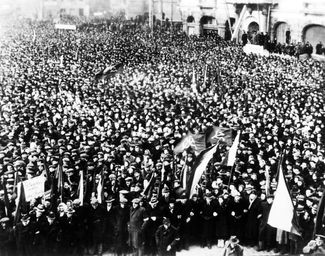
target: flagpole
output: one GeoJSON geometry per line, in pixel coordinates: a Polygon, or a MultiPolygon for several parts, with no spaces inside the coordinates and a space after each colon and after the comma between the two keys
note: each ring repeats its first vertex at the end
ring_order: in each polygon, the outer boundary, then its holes
{"type": "Polygon", "coordinates": [[[186,155],[184,161],[185,162],[181,172],[181,177],[180,177],[182,180],[182,184],[184,189],[186,189],[186,175],[185,177],[185,181],[184,179],[184,175],[188,174],[184,172],[187,172],[186,167],[187,163],[188,155],[186,155]]]}
{"type": "Polygon", "coordinates": [[[229,178],[228,185],[228,189],[232,180],[233,174],[236,164],[235,162],[234,164],[231,168],[230,176],[229,178]]]}

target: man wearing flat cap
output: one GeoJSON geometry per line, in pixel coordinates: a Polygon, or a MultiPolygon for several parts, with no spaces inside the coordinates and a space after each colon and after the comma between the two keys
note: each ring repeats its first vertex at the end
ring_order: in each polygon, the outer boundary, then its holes
{"type": "Polygon", "coordinates": [[[41,255],[44,251],[46,246],[45,242],[45,235],[47,223],[47,220],[45,214],[45,208],[43,204],[39,204],[35,207],[33,216],[32,214],[31,217],[31,222],[33,223],[34,231],[33,252],[34,250],[35,255],[41,255]]]}
{"type": "Polygon", "coordinates": [[[103,244],[104,248],[104,252],[105,251],[113,252],[115,247],[115,233],[116,217],[117,219],[116,212],[116,208],[113,204],[115,200],[112,196],[109,196],[106,200],[106,209],[104,217],[105,223],[104,240],[103,244]]]}
{"type": "Polygon", "coordinates": [[[258,198],[256,190],[252,190],[252,191],[249,196],[249,200],[248,205],[246,209],[246,216],[245,231],[244,235],[245,241],[246,244],[250,246],[255,246],[258,242],[258,231],[260,220],[262,216],[261,200],[258,198]]]}
{"type": "Polygon", "coordinates": [[[10,221],[8,217],[4,217],[0,219],[0,255],[8,256],[12,254],[12,243],[11,245],[13,238],[13,231],[9,224],[10,221]]]}
{"type": "Polygon", "coordinates": [[[275,247],[276,237],[276,229],[267,223],[271,207],[273,202],[274,196],[272,195],[267,195],[267,197],[266,201],[261,203],[262,211],[262,216],[260,220],[259,231],[259,239],[258,250],[262,250],[267,249],[265,250],[269,251],[275,247]]]}
{"type": "Polygon", "coordinates": [[[135,252],[135,256],[141,256],[143,253],[142,243],[143,241],[142,234],[142,230],[144,221],[146,218],[146,211],[144,207],[140,206],[140,199],[135,197],[132,201],[132,206],[130,212],[130,220],[128,224],[129,237],[130,246],[135,252]]]}
{"type": "Polygon", "coordinates": [[[21,221],[16,225],[15,234],[16,243],[18,255],[23,255],[30,256],[34,255],[34,253],[32,249],[32,245],[34,238],[35,233],[34,230],[32,223],[30,221],[30,217],[28,214],[24,214],[26,215],[22,216],[21,221]]]}
{"type": "Polygon", "coordinates": [[[158,206],[158,199],[156,195],[153,195],[150,200],[147,206],[146,207],[146,213],[147,219],[145,223],[143,228],[144,242],[144,247],[145,253],[151,254],[155,254],[156,252],[156,245],[154,237],[154,235],[158,227],[161,223],[161,219],[163,214],[161,209],[158,206]]]}
{"type": "Polygon", "coordinates": [[[119,255],[121,255],[127,252],[128,248],[127,243],[129,237],[128,236],[127,222],[128,223],[130,219],[130,210],[128,205],[128,201],[125,197],[121,197],[119,201],[120,201],[118,206],[116,207],[115,212],[116,216],[115,231],[115,237],[116,241],[115,246],[115,252],[119,255]]]}
{"type": "Polygon", "coordinates": [[[56,217],[54,213],[52,211],[48,213],[47,217],[46,236],[46,250],[47,254],[51,256],[51,255],[55,256],[54,255],[58,254],[58,249],[59,243],[62,238],[61,236],[60,238],[60,228],[57,221],[56,222],[56,217]]]}
{"type": "Polygon", "coordinates": [[[92,248],[92,253],[97,254],[101,255],[103,251],[103,239],[105,228],[104,222],[105,218],[105,211],[102,206],[94,196],[91,200],[90,204],[91,204],[89,216],[89,229],[91,241],[90,243],[92,248]]]}
{"type": "Polygon", "coordinates": [[[162,225],[160,225],[155,233],[155,238],[157,246],[158,255],[161,256],[172,256],[176,255],[176,251],[177,245],[180,239],[178,235],[177,231],[171,224],[169,219],[164,217],[162,223],[162,225]]]}

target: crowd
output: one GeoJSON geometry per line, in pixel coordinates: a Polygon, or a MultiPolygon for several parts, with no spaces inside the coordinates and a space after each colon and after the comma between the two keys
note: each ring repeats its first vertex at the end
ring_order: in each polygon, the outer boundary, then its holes
{"type": "MultiPolygon", "coordinates": [[[[223,248],[227,239],[263,250],[297,253],[312,239],[317,206],[325,185],[324,162],[324,65],[313,60],[285,59],[277,56],[263,57],[243,53],[241,46],[212,37],[188,37],[181,32],[168,33],[161,31],[150,33],[140,28],[120,29],[85,27],[76,31],[57,31],[48,23],[21,23],[6,32],[1,44],[0,80],[1,84],[0,97],[0,172],[1,180],[0,203],[0,255],[66,255],[101,254],[106,251],[121,255],[132,252],[136,255],[171,255],[194,244],[210,248],[214,244],[223,248]],[[220,164],[229,146],[222,144],[198,184],[196,193],[189,199],[180,177],[185,169],[190,172],[197,156],[191,148],[177,155],[172,150],[186,133],[205,133],[212,125],[222,127],[235,127],[242,132],[235,168],[231,169],[220,164]],[[279,156],[285,150],[283,167],[298,218],[302,236],[296,236],[269,226],[267,220],[277,183],[276,175],[279,156]],[[35,198],[19,209],[16,205],[18,181],[29,179],[40,175],[46,176],[45,190],[51,192],[49,197],[35,198]],[[95,79],[97,73],[114,64],[122,65],[123,69],[104,79],[95,79]],[[270,175],[270,193],[266,193],[266,172],[270,175]],[[83,189],[80,188],[80,173],[84,181],[83,189]],[[103,196],[97,192],[103,183],[103,196]],[[62,184],[58,174],[63,169],[62,184]],[[147,189],[154,179],[153,189],[147,189]]],[[[232,250],[226,242],[225,254],[232,250]]]]}
{"type": "Polygon", "coordinates": [[[323,45],[320,41],[315,47],[315,52],[313,46],[308,41],[305,43],[299,42],[295,42],[291,41],[290,35],[286,36],[286,42],[282,43],[278,42],[276,37],[272,42],[268,34],[263,32],[259,33],[247,34],[245,30],[241,38],[243,45],[246,45],[249,41],[249,43],[262,46],[271,53],[281,54],[293,56],[299,58],[300,55],[306,54],[310,57],[312,53],[319,55],[324,55],[325,51],[325,47],[323,45]]]}

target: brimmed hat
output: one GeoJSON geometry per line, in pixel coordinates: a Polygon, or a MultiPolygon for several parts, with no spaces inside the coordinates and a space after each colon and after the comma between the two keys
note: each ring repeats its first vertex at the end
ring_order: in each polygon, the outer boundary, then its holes
{"type": "Polygon", "coordinates": [[[151,198],[150,203],[152,203],[153,204],[158,202],[157,196],[156,198],[155,196],[151,198]]]}
{"type": "Polygon", "coordinates": [[[315,234],[315,236],[320,238],[324,240],[325,240],[325,235],[319,234],[315,234]]]}
{"type": "Polygon", "coordinates": [[[24,214],[26,215],[23,215],[21,219],[22,221],[26,221],[30,219],[30,216],[28,214],[24,214]]]}
{"type": "Polygon", "coordinates": [[[111,203],[112,202],[116,200],[111,196],[109,196],[106,200],[107,203],[111,203]]]}
{"type": "Polygon", "coordinates": [[[165,217],[164,217],[162,222],[164,223],[162,224],[170,224],[171,223],[169,218],[165,217]]]}
{"type": "Polygon", "coordinates": [[[50,211],[47,217],[52,220],[56,218],[55,214],[53,214],[55,213],[51,211],[51,213],[50,211]]]}
{"type": "Polygon", "coordinates": [[[4,217],[0,219],[0,223],[3,223],[8,222],[11,220],[7,217],[4,217]]]}
{"type": "Polygon", "coordinates": [[[37,208],[36,206],[36,211],[43,212],[45,211],[45,209],[44,205],[40,204],[38,204],[37,208]]]}
{"type": "Polygon", "coordinates": [[[132,201],[132,203],[134,203],[139,204],[141,200],[138,198],[134,198],[132,201]]]}
{"type": "Polygon", "coordinates": [[[120,198],[120,203],[127,203],[128,201],[125,197],[121,197],[123,198],[120,198]]]}
{"type": "Polygon", "coordinates": [[[238,244],[239,243],[239,239],[235,236],[231,236],[229,240],[230,243],[234,244],[238,244]]]}
{"type": "Polygon", "coordinates": [[[67,210],[67,213],[72,214],[76,211],[71,207],[70,206],[67,210]]]}

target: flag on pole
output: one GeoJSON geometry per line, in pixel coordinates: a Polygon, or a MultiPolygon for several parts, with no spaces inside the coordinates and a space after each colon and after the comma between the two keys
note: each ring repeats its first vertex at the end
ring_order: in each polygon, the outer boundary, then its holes
{"type": "Polygon", "coordinates": [[[182,170],[181,175],[182,186],[184,190],[185,189],[186,190],[187,185],[189,177],[188,178],[188,174],[189,166],[185,163],[182,170]]]}
{"type": "Polygon", "coordinates": [[[237,135],[231,147],[227,153],[226,156],[223,160],[221,164],[221,165],[230,166],[234,166],[236,158],[237,150],[239,145],[240,137],[240,131],[238,131],[237,135]]]}
{"type": "Polygon", "coordinates": [[[161,182],[163,183],[165,179],[165,175],[166,171],[165,169],[165,165],[163,163],[161,171],[161,182]]]}
{"type": "Polygon", "coordinates": [[[16,209],[14,219],[14,225],[16,225],[20,219],[20,217],[22,210],[24,213],[27,209],[27,206],[24,189],[23,182],[20,182],[18,185],[18,190],[17,192],[18,196],[16,200],[16,209]]]}
{"type": "Polygon", "coordinates": [[[319,200],[317,211],[315,224],[314,229],[314,236],[317,235],[324,235],[325,237],[325,230],[323,226],[323,221],[325,217],[325,192],[323,189],[323,193],[320,202],[319,200]]]}
{"type": "Polygon", "coordinates": [[[84,183],[83,170],[80,170],[79,175],[80,175],[79,186],[79,199],[81,203],[81,207],[83,205],[84,199],[84,183]]]}
{"type": "Polygon", "coordinates": [[[57,190],[60,196],[60,199],[62,203],[63,197],[63,174],[62,159],[60,159],[59,162],[56,174],[57,182],[58,182],[57,185],[57,190]]]}
{"type": "Polygon", "coordinates": [[[156,179],[156,174],[153,172],[152,171],[151,177],[146,187],[144,188],[143,195],[147,197],[148,198],[150,198],[152,191],[153,190],[156,179]]]}
{"type": "Polygon", "coordinates": [[[3,181],[4,195],[5,210],[6,216],[10,218],[11,220],[11,210],[8,194],[6,184],[7,186],[5,178],[3,181]]]}
{"type": "Polygon", "coordinates": [[[268,224],[271,226],[285,231],[291,233],[301,236],[301,233],[299,232],[299,228],[297,224],[296,216],[294,207],[287,185],[283,172],[282,165],[282,161],[283,157],[282,155],[279,164],[278,179],[278,183],[273,203],[271,207],[268,220],[268,224]]]}
{"type": "Polygon", "coordinates": [[[219,85],[220,87],[221,83],[221,73],[220,68],[217,67],[216,72],[215,79],[214,79],[218,86],[219,85]]]}
{"type": "Polygon", "coordinates": [[[210,161],[215,153],[218,147],[218,143],[202,151],[198,157],[197,158],[191,170],[191,172],[186,189],[186,194],[187,194],[189,198],[195,193],[196,187],[202,175],[206,169],[207,166],[210,161]]]}
{"type": "Polygon", "coordinates": [[[183,136],[182,140],[175,146],[174,150],[174,154],[178,154],[183,152],[190,147],[192,147],[194,150],[196,155],[200,154],[200,152],[206,148],[206,138],[205,134],[193,134],[189,132],[188,133],[184,138],[183,136]]]}
{"type": "Polygon", "coordinates": [[[100,178],[97,186],[97,199],[100,204],[104,202],[104,173],[107,168],[105,164],[102,169],[100,174],[100,178]]]}
{"type": "Polygon", "coordinates": [[[191,86],[192,90],[195,94],[198,94],[198,90],[196,80],[196,75],[194,65],[193,65],[192,80],[191,86]]]}
{"type": "Polygon", "coordinates": [[[207,77],[207,71],[208,67],[206,63],[204,71],[204,78],[202,87],[205,88],[206,87],[207,77]]]}
{"type": "Polygon", "coordinates": [[[233,142],[233,132],[234,130],[230,128],[221,127],[213,126],[207,134],[208,134],[207,138],[208,136],[207,142],[211,143],[212,145],[217,143],[218,142],[223,142],[227,144],[229,146],[231,146],[233,142]]]}
{"type": "Polygon", "coordinates": [[[266,184],[265,183],[266,196],[270,195],[270,174],[268,169],[266,168],[265,172],[266,184]]]}
{"type": "Polygon", "coordinates": [[[95,80],[106,79],[113,75],[114,75],[122,71],[123,69],[123,64],[121,63],[117,63],[119,64],[108,66],[107,66],[102,70],[96,74],[95,75],[95,80]]]}

